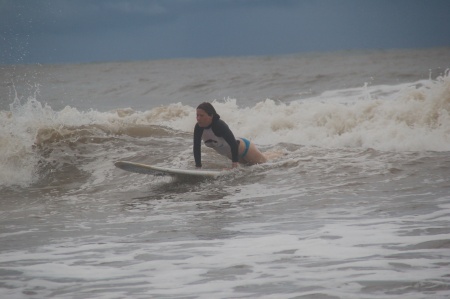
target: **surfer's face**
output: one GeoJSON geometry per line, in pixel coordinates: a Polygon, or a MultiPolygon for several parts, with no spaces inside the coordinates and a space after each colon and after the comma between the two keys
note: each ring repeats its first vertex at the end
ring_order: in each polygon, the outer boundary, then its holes
{"type": "Polygon", "coordinates": [[[197,117],[196,115],[197,122],[200,127],[208,127],[212,122],[213,116],[208,115],[205,111],[201,109],[197,109],[197,117]]]}

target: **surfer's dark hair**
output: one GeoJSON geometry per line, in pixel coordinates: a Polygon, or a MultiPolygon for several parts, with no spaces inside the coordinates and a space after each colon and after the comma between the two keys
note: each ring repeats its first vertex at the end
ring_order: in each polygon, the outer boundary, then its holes
{"type": "Polygon", "coordinates": [[[220,117],[219,113],[218,115],[215,109],[212,105],[211,103],[207,102],[202,102],[197,108],[197,109],[201,109],[205,111],[209,116],[213,116],[213,119],[219,119],[220,117]]]}

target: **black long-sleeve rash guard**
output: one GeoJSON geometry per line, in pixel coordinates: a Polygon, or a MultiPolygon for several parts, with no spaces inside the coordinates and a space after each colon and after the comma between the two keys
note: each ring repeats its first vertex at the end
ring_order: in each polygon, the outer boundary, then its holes
{"type": "Polygon", "coordinates": [[[234,162],[238,162],[238,144],[232,132],[226,123],[220,119],[213,119],[212,123],[209,127],[203,128],[196,124],[194,130],[194,140],[193,149],[196,167],[201,167],[201,140],[203,140],[206,146],[210,147],[217,151],[220,154],[228,157],[234,162]]]}

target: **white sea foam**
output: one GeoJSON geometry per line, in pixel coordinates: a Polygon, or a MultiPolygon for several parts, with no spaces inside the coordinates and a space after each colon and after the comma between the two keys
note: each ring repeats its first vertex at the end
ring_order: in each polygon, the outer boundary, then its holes
{"type": "MultiPolygon", "coordinates": [[[[387,151],[450,151],[450,77],[446,76],[434,81],[421,82],[407,86],[398,86],[398,91],[387,96],[371,97],[371,89],[361,89],[360,95],[348,97],[342,96],[340,91],[336,91],[333,98],[330,91],[325,98],[319,97],[305,101],[292,102],[288,104],[279,103],[269,100],[260,103],[253,107],[239,109],[235,100],[214,103],[223,118],[237,134],[248,137],[261,144],[292,143],[302,145],[318,146],[325,148],[340,148],[351,147],[371,148],[387,151]]],[[[188,121],[180,126],[176,122],[177,128],[190,127],[188,121]]]]}
{"type": "MultiPolygon", "coordinates": [[[[141,296],[177,296],[181,294],[205,298],[213,296],[224,298],[237,297],[262,292],[261,297],[271,298],[271,292],[278,292],[276,298],[288,298],[318,294],[347,297],[359,292],[367,284],[391,280],[391,288],[397,292],[405,285],[413,287],[416,281],[428,281],[436,286],[439,280],[447,274],[447,270],[430,262],[448,262],[444,248],[409,250],[409,256],[395,258],[396,253],[401,255],[403,247],[423,242],[449,238],[449,234],[430,236],[401,236],[401,231],[409,226],[394,219],[375,220],[347,219],[330,221],[321,227],[306,231],[286,230],[271,233],[271,228],[276,231],[277,221],[273,219],[266,223],[255,223],[232,226],[228,228],[240,232],[242,236],[223,240],[169,240],[161,242],[123,243],[113,237],[103,237],[101,242],[87,244],[82,240],[73,239],[55,246],[41,246],[38,252],[19,252],[4,254],[0,257],[0,262],[17,263],[16,267],[4,267],[5,270],[20,271],[27,282],[11,282],[16,288],[26,284],[28,289],[41,287],[40,292],[47,292],[42,287],[54,289],[52,282],[59,282],[61,298],[69,297],[74,289],[85,294],[105,288],[126,294],[136,292],[141,296]],[[434,259],[416,259],[414,253],[432,255],[434,259]],[[402,266],[405,270],[399,275],[399,270],[402,266]],[[285,286],[280,291],[276,286],[285,286]]],[[[111,294],[104,290],[103,298],[110,298],[111,294]]],[[[420,298],[420,295],[408,294],[409,298],[420,298]]],[[[139,240],[142,236],[129,236],[139,240]]],[[[385,294],[385,298],[395,298],[385,294]]],[[[357,216],[350,213],[346,216],[357,216]]]]}
{"type": "MultiPolygon", "coordinates": [[[[260,144],[269,145],[280,143],[289,143],[327,148],[361,147],[389,151],[450,151],[450,78],[448,74],[437,79],[395,86],[384,86],[364,87],[360,89],[329,91],[319,97],[296,101],[286,104],[268,99],[251,107],[240,107],[236,99],[212,102],[221,117],[227,122],[236,135],[249,138],[260,144]]],[[[190,133],[195,123],[195,108],[178,103],[159,107],[148,111],[132,113],[122,120],[134,123],[161,125],[190,133]]]]}

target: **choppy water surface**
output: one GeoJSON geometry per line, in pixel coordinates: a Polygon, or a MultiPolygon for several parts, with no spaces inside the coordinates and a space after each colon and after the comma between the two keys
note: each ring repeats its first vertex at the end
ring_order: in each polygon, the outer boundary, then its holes
{"type": "MultiPolygon", "coordinates": [[[[6,298],[444,298],[450,297],[450,82],[447,70],[450,51],[445,49],[351,52],[274,57],[224,58],[197,60],[177,60],[54,66],[1,66],[0,199],[0,296],[6,298]],[[192,139],[196,104],[215,100],[215,107],[237,136],[248,137],[264,151],[277,152],[279,157],[265,164],[242,168],[216,180],[187,181],[129,173],[113,167],[114,160],[126,160],[183,168],[193,168],[192,139]]],[[[230,162],[203,147],[205,169],[223,169],[230,162]]]]}

